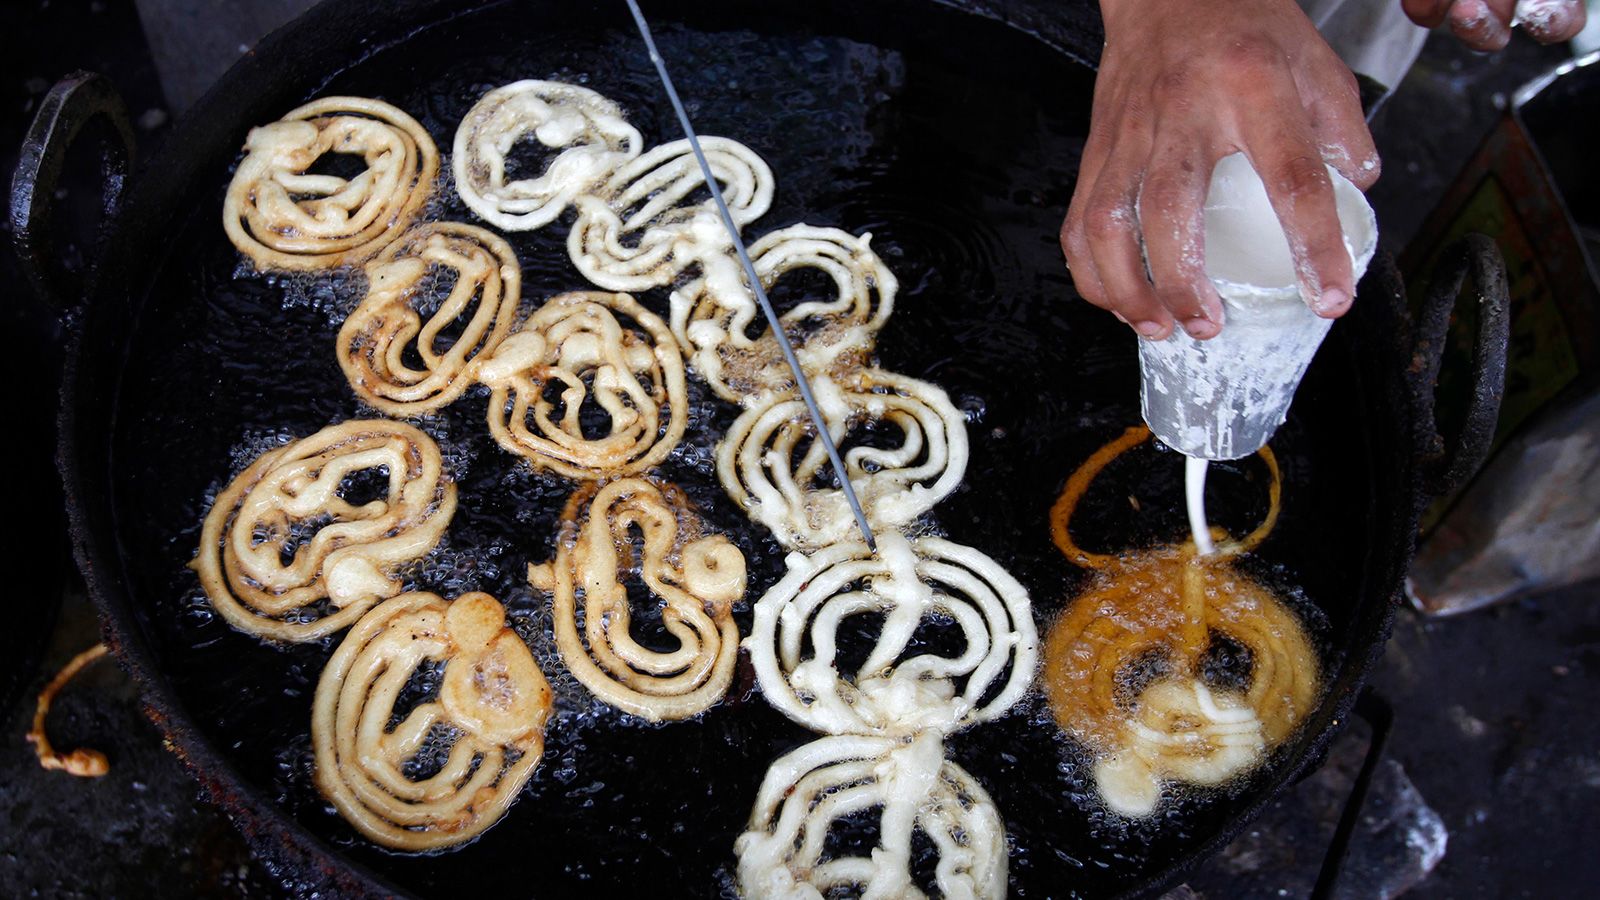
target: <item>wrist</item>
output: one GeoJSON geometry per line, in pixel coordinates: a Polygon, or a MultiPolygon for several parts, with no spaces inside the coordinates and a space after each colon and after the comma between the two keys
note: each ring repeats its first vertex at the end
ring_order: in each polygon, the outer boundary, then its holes
{"type": "Polygon", "coordinates": [[[1107,41],[1122,35],[1142,21],[1147,23],[1167,13],[1166,8],[1174,5],[1168,0],[1098,0],[1107,41]]]}

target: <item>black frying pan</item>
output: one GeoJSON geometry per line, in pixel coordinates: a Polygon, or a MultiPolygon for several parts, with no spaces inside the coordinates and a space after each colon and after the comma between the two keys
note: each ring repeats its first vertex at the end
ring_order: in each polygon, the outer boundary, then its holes
{"type": "MultiPolygon", "coordinates": [[[[320,93],[377,95],[416,115],[446,152],[458,120],[484,89],[527,76],[581,80],[625,106],[650,144],[679,137],[621,5],[333,1],[263,41],[189,114],[133,183],[84,304],[63,396],[60,455],[78,555],[120,658],[144,686],[152,713],[200,779],[289,883],[307,891],[577,895],[637,890],[691,896],[731,893],[733,848],[768,762],[811,737],[766,706],[745,665],[727,701],[697,721],[657,727],[606,715],[558,715],[541,768],[505,820],[472,845],[430,858],[390,854],[367,844],[326,808],[309,779],[309,694],[332,644],[273,648],[231,631],[210,612],[188,570],[206,500],[270,434],[303,434],[362,412],[333,362],[339,302],[336,280],[266,278],[244,272],[220,228],[221,195],[247,130],[320,93]]],[[[1094,448],[1138,420],[1136,355],[1128,330],[1076,298],[1055,242],[1086,131],[1097,31],[1081,12],[1051,20],[1025,4],[998,12],[910,2],[786,5],[743,3],[651,4],[648,10],[700,129],[741,139],[771,162],[780,186],[772,209],[748,234],[804,221],[870,232],[904,290],[879,344],[883,366],[941,384],[968,414],[973,456],[964,488],[935,511],[950,538],[988,551],[1029,586],[1042,628],[1084,580],[1051,546],[1045,514],[1068,473],[1094,448]]],[[[1333,331],[1274,445],[1285,468],[1284,520],[1250,566],[1301,609],[1324,655],[1326,698],[1266,768],[1235,786],[1186,799],[1159,820],[1128,825],[1096,810],[1081,750],[1057,731],[1036,696],[1005,719],[952,737],[948,752],[990,791],[1008,825],[1014,896],[1112,895],[1157,890],[1236,833],[1318,755],[1344,719],[1385,636],[1411,547],[1418,501],[1438,473],[1471,467],[1471,450],[1444,460],[1432,428],[1428,340],[1414,359],[1404,301],[1393,267],[1381,259],[1363,284],[1357,310],[1333,331]]],[[[529,475],[487,437],[479,392],[425,424],[444,443],[463,497],[445,550],[414,579],[419,589],[490,591],[504,600],[520,632],[538,646],[545,603],[524,585],[524,564],[548,558],[568,482],[529,475]]],[[[1075,528],[1113,548],[1171,539],[1182,527],[1174,454],[1145,450],[1105,475],[1075,528]]],[[[23,247],[39,259],[51,168],[77,118],[115,114],[92,79],[65,87],[18,180],[23,247]]],[[[687,440],[664,468],[748,554],[753,598],[777,577],[783,556],[725,499],[708,471],[709,439],[687,440]]],[[[515,236],[529,301],[583,285],[566,259],[562,224],[515,236]]],[[[1260,471],[1245,463],[1215,477],[1233,488],[1216,512],[1225,526],[1245,528],[1261,510],[1260,471]]],[[[1433,299],[1432,335],[1469,267],[1480,293],[1504,301],[1487,248],[1433,299]]],[[[1495,415],[1495,347],[1479,356],[1476,436],[1495,415]]],[[[721,430],[734,410],[696,392],[695,429],[721,430]]],[[[475,221],[447,189],[434,210],[441,218],[475,221]]]]}

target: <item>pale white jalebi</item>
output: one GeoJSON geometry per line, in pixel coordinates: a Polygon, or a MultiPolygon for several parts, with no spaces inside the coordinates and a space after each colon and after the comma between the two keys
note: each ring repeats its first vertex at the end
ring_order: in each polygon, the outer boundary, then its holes
{"type": "Polygon", "coordinates": [[[324,97],[291,111],[279,121],[252,129],[246,138],[245,152],[224,199],[223,220],[229,239],[262,270],[315,270],[365,262],[410,225],[434,187],[440,161],[432,139],[416,120],[395,107],[372,98],[324,97]],[[351,178],[310,172],[314,164],[328,153],[360,157],[363,169],[351,178]]]}
{"type": "Polygon", "coordinates": [[[636,473],[659,463],[680,441],[687,421],[687,397],[682,354],[665,323],[626,294],[571,292],[552,297],[506,340],[480,369],[478,378],[492,389],[488,410],[489,429],[503,448],[527,458],[533,465],[580,481],[636,473]]]}
{"type": "Polygon", "coordinates": [[[507,626],[503,607],[489,594],[467,593],[450,603],[431,593],[407,593],[376,606],[350,630],[321,673],[313,702],[312,731],[316,785],[344,818],[362,834],[383,845],[405,851],[435,850],[470,840],[498,820],[514,800],[541,759],[553,692],[521,638],[507,626]],[[436,696],[407,709],[397,708],[408,685],[429,662],[444,665],[436,696]]]}
{"type": "Polygon", "coordinates": [[[971,900],[1006,896],[1008,851],[1003,822],[990,797],[970,775],[945,757],[939,733],[927,731],[911,739],[854,735],[823,737],[776,760],[763,780],[747,831],[736,840],[738,884],[742,895],[753,900],[818,900],[826,896],[857,896],[865,898],[923,898],[930,891],[944,898],[971,900]],[[836,826],[868,814],[876,824],[876,846],[847,856],[829,844],[829,831],[836,826]],[[929,885],[918,885],[912,873],[914,834],[921,831],[939,857],[929,885]]]}
{"type": "Polygon", "coordinates": [[[765,697],[773,706],[806,727],[828,734],[909,734],[931,729],[947,733],[1003,715],[1028,689],[1038,663],[1038,638],[1026,589],[995,562],[976,550],[934,536],[909,540],[894,531],[878,531],[876,555],[863,542],[840,542],[808,555],[790,554],[787,574],[756,603],[751,633],[745,642],[765,697]],[[867,657],[855,672],[840,671],[838,658],[859,628],[853,617],[879,621],[867,657]],[[952,641],[950,655],[912,650],[913,637],[927,638],[930,631],[952,641]]]}
{"type": "Polygon", "coordinates": [[[391,244],[366,269],[368,293],[342,324],[337,341],[337,358],[351,386],[361,399],[387,415],[403,417],[434,411],[457,399],[474,382],[476,371],[512,329],[520,296],[520,268],[514,250],[501,238],[476,226],[436,221],[413,228],[391,244]],[[454,276],[446,297],[429,296],[430,274],[446,271],[454,276]]]}
{"type": "MultiPolygon", "coordinates": [[[[613,173],[601,186],[574,199],[579,214],[568,239],[568,253],[579,271],[594,284],[611,290],[638,291],[669,285],[679,273],[697,264],[713,290],[747,290],[727,232],[709,196],[705,179],[685,139],[656,147],[613,173]]],[[[700,142],[736,225],[742,227],[767,212],[774,187],[772,173],[763,160],[743,144],[721,137],[702,137],[700,142]]]]}
{"type": "Polygon", "coordinates": [[[1126,745],[1096,759],[1093,769],[1094,780],[1107,807],[1122,815],[1136,817],[1149,815],[1158,807],[1163,795],[1164,780],[1203,786],[1217,786],[1257,766],[1268,747],[1261,720],[1245,699],[1231,692],[1213,692],[1201,679],[1162,680],[1145,689],[1126,725],[1126,745]]]}
{"type": "Polygon", "coordinates": [[[292,642],[311,641],[348,626],[379,601],[402,590],[393,570],[422,556],[439,542],[456,508],[456,487],[445,475],[438,445],[417,427],[386,420],[351,420],[326,428],[306,438],[264,453],[243,471],[218,495],[204,521],[199,550],[192,564],[213,608],[237,629],[258,636],[292,642]],[[356,504],[345,500],[346,479],[370,472],[384,486],[380,497],[356,504]]]}
{"type": "Polygon", "coordinates": [[[621,166],[639,155],[643,140],[615,103],[588,88],[551,81],[523,80],[488,91],[472,108],[456,131],[452,164],[456,186],[463,202],[483,219],[507,231],[535,230],[555,219],[576,197],[596,187],[621,166]],[[531,139],[556,153],[541,173],[508,181],[507,161],[517,143],[531,139]]]}
{"type": "MultiPolygon", "coordinates": [[[[863,370],[847,382],[819,376],[813,380],[813,390],[873,530],[894,530],[930,509],[960,484],[968,459],[968,441],[963,416],[936,385],[882,370],[863,370]],[[878,441],[851,446],[851,438],[865,432],[877,433],[878,441]]],[[[794,396],[768,395],[735,421],[717,447],[717,472],[723,487],[751,518],[770,529],[778,541],[788,548],[816,548],[849,538],[857,526],[842,490],[830,482],[834,474],[804,403],[794,396]]]]}
{"type": "Polygon", "coordinates": [[[1281,485],[1276,461],[1269,449],[1260,451],[1270,476],[1268,513],[1261,525],[1239,541],[1228,540],[1218,529],[1216,554],[1200,557],[1192,542],[1117,555],[1087,551],[1077,543],[1069,528],[1073,514],[1095,476],[1120,455],[1150,439],[1148,428],[1133,427],[1089,457],[1071,476],[1051,512],[1053,540],[1069,559],[1097,574],[1052,626],[1046,638],[1041,681],[1057,723],[1095,753],[1094,779],[1107,808],[1134,818],[1153,814],[1161,803],[1165,781],[1216,786],[1252,769],[1292,733],[1317,700],[1320,664],[1304,626],[1291,608],[1230,561],[1261,543],[1273,529],[1278,516],[1281,485]],[[1248,652],[1249,670],[1242,687],[1207,684],[1206,655],[1219,637],[1248,652]]]}
{"type": "MultiPolygon", "coordinates": [[[[750,247],[751,258],[768,293],[788,274],[807,269],[823,273],[832,284],[832,297],[798,303],[780,316],[786,332],[807,375],[824,374],[841,377],[865,365],[878,332],[891,313],[899,283],[870,247],[870,233],[857,237],[841,230],[800,224],[767,234],[750,247]]],[[[719,290],[709,277],[703,276],[671,296],[672,331],[691,356],[696,371],[719,396],[736,403],[756,403],[765,394],[794,392],[793,376],[752,294],[742,283],[719,290]]]]}
{"type": "Polygon", "coordinates": [[[551,594],[555,640],[567,668],[601,700],[628,712],[658,721],[684,718],[700,713],[722,699],[732,681],[740,637],[731,606],[745,594],[746,570],[742,552],[722,535],[706,535],[681,491],[671,484],[640,478],[627,478],[576,491],[566,507],[555,561],[528,568],[533,587],[551,594]],[[659,602],[662,625],[677,646],[660,651],[641,644],[633,632],[633,615],[625,580],[637,576],[659,602]],[[578,622],[579,596],[584,620],[581,634],[578,622]],[[635,533],[643,540],[635,550],[635,533]]]}

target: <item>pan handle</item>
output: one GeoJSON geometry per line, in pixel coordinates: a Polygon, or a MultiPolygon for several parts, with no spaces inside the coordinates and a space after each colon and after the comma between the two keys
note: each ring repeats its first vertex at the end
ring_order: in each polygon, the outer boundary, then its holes
{"type": "Polygon", "coordinates": [[[1394,714],[1392,706],[1371,688],[1365,688],[1358,697],[1353,709],[1354,714],[1368,723],[1370,734],[1367,750],[1360,769],[1351,787],[1310,896],[1314,900],[1327,900],[1332,897],[1350,844],[1361,818],[1366,799],[1393,726],[1394,714]]]}
{"type": "Polygon", "coordinates": [[[1483,464],[1492,445],[1505,384],[1509,330],[1509,293],[1504,261],[1495,242],[1483,234],[1468,234],[1447,249],[1437,262],[1418,320],[1406,380],[1413,420],[1416,426],[1414,451],[1419,475],[1419,504],[1453,492],[1471,478],[1483,464]],[[1450,446],[1439,432],[1435,407],[1435,386],[1445,350],[1452,313],[1468,282],[1479,313],[1470,377],[1471,395],[1462,429],[1450,446]]]}
{"type": "Polygon", "coordinates": [[[135,152],[135,138],[123,100],[107,79],[93,72],[77,72],[61,80],[46,94],[26,136],[11,184],[10,227],[17,257],[35,295],[45,307],[58,311],[68,308],[99,252],[99,241],[121,208],[126,183],[135,152]],[[101,159],[101,203],[95,245],[88,249],[82,271],[75,273],[61,261],[52,226],[57,189],[69,151],[93,124],[87,135],[98,139],[101,159]]]}

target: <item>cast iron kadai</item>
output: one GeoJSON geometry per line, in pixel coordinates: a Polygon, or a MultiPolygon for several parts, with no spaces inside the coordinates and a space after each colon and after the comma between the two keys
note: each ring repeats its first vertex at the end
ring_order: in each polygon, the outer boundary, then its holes
{"type": "MultiPolygon", "coordinates": [[[[622,884],[670,885],[691,896],[729,891],[733,845],[766,764],[807,735],[767,708],[747,682],[700,721],[659,728],[607,724],[574,736],[553,725],[550,750],[527,795],[475,845],[427,859],[384,853],[359,840],[321,805],[304,768],[310,686],[329,647],[272,648],[194,619],[186,571],[207,487],[223,477],[240,437],[279,427],[299,434],[359,411],[333,366],[327,310],[282,299],[306,287],[243,274],[217,223],[220,197],[246,131],[317,94],[377,94],[416,114],[443,148],[465,108],[486,88],[523,77],[579,77],[625,106],[652,143],[674,138],[619,4],[329,1],[262,41],[185,117],[122,194],[117,168],[107,169],[108,228],[97,270],[79,300],[46,277],[34,284],[78,317],[69,337],[58,446],[75,551],[117,656],[141,686],[151,715],[213,799],[228,811],[263,860],[297,892],[442,894],[460,888],[560,896],[622,884]],[[220,362],[229,353],[284,361],[272,377],[220,362]]],[[[1030,587],[1041,623],[1062,606],[1080,577],[1050,548],[1044,514],[1069,470],[1101,441],[1137,419],[1135,350],[1123,327],[1074,298],[1052,236],[1072,186],[1100,35],[1088,5],[1056,17],[1029,4],[895,2],[860,5],[650,4],[665,51],[704,63],[680,85],[704,129],[746,141],[773,164],[780,194],[752,234],[804,220],[867,231],[906,289],[879,344],[886,366],[940,383],[968,413],[973,450],[968,486],[938,511],[952,538],[990,551],[1030,587]]],[[[1507,293],[1494,245],[1472,236],[1453,250],[1425,303],[1415,339],[1399,276],[1387,255],[1375,260],[1353,312],[1331,333],[1276,444],[1286,472],[1284,525],[1263,550],[1265,575],[1299,586],[1320,611],[1326,695],[1271,765],[1236,788],[1183,807],[1175,821],[1115,830],[1075,805],[1085,781],[1035,700],[1018,714],[952,739],[949,753],[991,791],[1013,837],[1012,894],[1108,896],[1153,894],[1225,844],[1326,752],[1388,635],[1423,501],[1475,471],[1492,432],[1504,370],[1507,293]],[[1467,280],[1480,311],[1468,423],[1450,447],[1436,434],[1431,391],[1453,302],[1467,280]]],[[[519,565],[548,551],[554,510],[507,533],[498,518],[525,504],[560,505],[526,485],[491,491],[510,462],[474,442],[483,400],[467,397],[441,422],[473,461],[461,494],[483,508],[458,514],[451,539],[509,538],[514,560],[470,576],[511,597],[512,618],[536,616],[536,599],[515,596],[519,565]]],[[[41,111],[13,185],[14,232],[25,260],[53,258],[43,222],[76,121],[119,115],[102,80],[81,76],[61,83],[41,111]]],[[[561,225],[515,239],[531,299],[580,285],[565,267],[561,225]]],[[[673,470],[718,525],[737,529],[759,591],[781,561],[710,483],[673,470]]],[[[472,221],[447,197],[441,217],[472,221]]]]}

